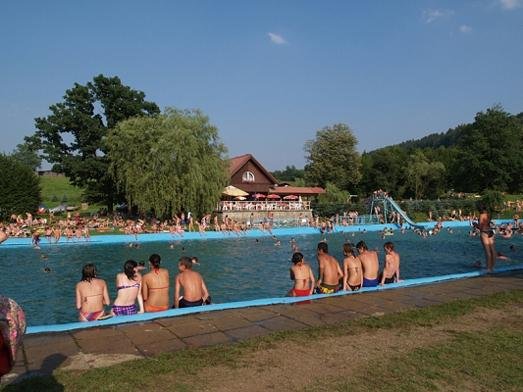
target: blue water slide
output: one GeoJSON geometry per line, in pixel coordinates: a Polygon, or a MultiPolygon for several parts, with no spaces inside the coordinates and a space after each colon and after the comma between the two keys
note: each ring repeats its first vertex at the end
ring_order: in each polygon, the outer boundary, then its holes
{"type": "Polygon", "coordinates": [[[387,200],[390,204],[403,219],[404,221],[405,222],[413,228],[424,230],[426,228],[422,225],[418,224],[408,217],[408,216],[394,200],[390,197],[386,197],[385,200],[387,200]]]}

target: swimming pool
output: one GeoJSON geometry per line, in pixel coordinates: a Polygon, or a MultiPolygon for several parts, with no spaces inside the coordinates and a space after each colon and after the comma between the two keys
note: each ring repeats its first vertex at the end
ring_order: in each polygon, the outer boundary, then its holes
{"type": "MultiPolygon", "coordinates": [[[[114,276],[120,271],[125,260],[131,258],[138,261],[146,261],[151,253],[159,253],[162,257],[162,265],[170,270],[172,280],[176,271],[177,260],[181,255],[198,256],[202,264],[195,268],[203,274],[215,303],[284,296],[291,284],[288,272],[291,257],[290,236],[277,234],[282,243],[278,247],[271,237],[231,237],[227,239],[212,239],[142,242],[139,248],[129,248],[126,243],[110,244],[77,244],[73,246],[43,246],[40,251],[26,247],[7,247],[0,249],[0,263],[2,270],[0,277],[0,294],[14,298],[26,311],[29,325],[44,325],[76,321],[74,289],[79,279],[82,265],[93,261],[97,266],[100,276],[108,281],[111,299],[115,297],[114,276]],[[51,269],[50,273],[42,272],[45,265],[51,269]]],[[[342,257],[341,249],[343,242],[365,240],[370,248],[378,248],[381,262],[383,261],[382,243],[392,240],[401,256],[401,274],[404,279],[473,271],[472,261],[483,260],[483,253],[477,237],[469,238],[467,228],[454,228],[452,234],[445,229],[438,236],[422,239],[410,231],[402,234],[398,231],[382,240],[378,232],[367,232],[296,235],[294,236],[301,250],[316,272],[315,250],[318,240],[327,239],[331,253],[341,261],[342,257]]],[[[508,240],[497,239],[497,249],[517,261],[523,259],[523,237],[518,236],[508,240]],[[510,250],[510,245],[515,245],[515,251],[510,250]]]]}

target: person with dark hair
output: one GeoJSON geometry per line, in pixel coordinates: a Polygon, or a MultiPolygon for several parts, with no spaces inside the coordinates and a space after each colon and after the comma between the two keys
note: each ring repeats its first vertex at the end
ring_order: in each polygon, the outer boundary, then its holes
{"type": "Polygon", "coordinates": [[[482,205],[478,207],[480,211],[478,222],[473,224],[480,232],[480,239],[483,246],[486,258],[486,266],[488,272],[492,272],[493,270],[497,254],[495,247],[495,233],[491,226],[491,218],[486,206],[482,205]]]}
{"type": "Polygon", "coordinates": [[[76,305],[79,315],[79,320],[84,322],[97,320],[103,316],[104,316],[104,305],[110,305],[110,300],[106,283],[104,280],[97,278],[96,269],[94,264],[90,263],[83,266],[82,271],[82,277],[80,282],[76,286],[76,305]]]}
{"type": "Polygon", "coordinates": [[[117,298],[116,298],[112,307],[112,313],[117,316],[126,315],[132,315],[144,312],[143,301],[141,290],[141,276],[137,273],[138,269],[138,263],[133,260],[127,260],[124,265],[124,273],[117,273],[116,280],[117,298]],[[138,301],[139,309],[136,305],[136,301],[138,301]]]}
{"type": "Polygon", "coordinates": [[[359,253],[359,258],[361,262],[363,269],[363,287],[376,287],[379,282],[378,278],[379,266],[378,256],[376,251],[370,251],[364,241],[361,241],[357,243],[356,247],[359,253]]]}
{"type": "Polygon", "coordinates": [[[319,270],[319,277],[316,285],[320,294],[330,294],[338,292],[340,280],[343,276],[339,263],[335,258],[328,253],[328,246],[326,242],[322,241],[317,244],[317,255],[319,270]]]}
{"type": "Polygon", "coordinates": [[[398,253],[394,249],[394,244],[391,242],[387,242],[384,244],[385,258],[384,269],[380,281],[380,285],[399,282],[400,280],[400,257],[398,253]]]}
{"type": "Polygon", "coordinates": [[[292,257],[292,261],[293,265],[290,269],[290,276],[291,280],[294,280],[294,287],[289,291],[288,296],[297,297],[304,296],[308,296],[313,294],[315,279],[314,275],[311,268],[309,264],[304,261],[303,254],[299,252],[295,252],[292,257]]]}
{"type": "Polygon", "coordinates": [[[200,306],[205,303],[209,303],[209,295],[208,290],[202,277],[199,273],[192,270],[193,263],[191,258],[183,256],[179,260],[178,268],[180,273],[175,277],[175,283],[174,308],[178,308],[200,306]],[[183,297],[181,297],[181,292],[183,289],[183,297]]]}
{"type": "Polygon", "coordinates": [[[345,243],[343,246],[343,253],[345,257],[343,263],[343,290],[347,290],[356,291],[362,287],[363,281],[362,265],[360,260],[357,256],[354,249],[350,243],[345,243]]]}
{"type": "Polygon", "coordinates": [[[143,276],[142,283],[142,295],[144,303],[145,312],[155,312],[167,310],[169,307],[169,273],[167,269],[160,267],[161,257],[157,254],[152,254],[149,258],[149,263],[151,271],[143,276]]]}

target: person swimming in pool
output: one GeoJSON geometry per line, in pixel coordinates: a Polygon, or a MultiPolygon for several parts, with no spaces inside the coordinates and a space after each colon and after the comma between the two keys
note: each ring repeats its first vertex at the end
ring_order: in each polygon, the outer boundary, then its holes
{"type": "Polygon", "coordinates": [[[384,245],[385,256],[384,269],[382,273],[380,281],[380,285],[392,283],[396,283],[400,281],[399,277],[400,275],[400,257],[398,253],[394,249],[394,244],[391,242],[386,242],[384,245]]]}
{"type": "Polygon", "coordinates": [[[209,302],[209,292],[202,277],[199,273],[192,270],[193,263],[189,257],[182,256],[179,260],[178,268],[180,273],[176,276],[175,281],[174,308],[179,308],[199,306],[209,302]],[[181,293],[183,290],[183,297],[181,297],[181,293]]]}
{"type": "Polygon", "coordinates": [[[309,264],[304,261],[303,254],[299,252],[295,252],[292,257],[292,262],[293,264],[290,269],[290,279],[294,281],[294,287],[289,291],[288,296],[295,297],[305,296],[312,295],[314,288],[315,278],[311,268],[309,264]]]}
{"type": "Polygon", "coordinates": [[[110,305],[110,300],[106,283],[104,280],[97,277],[95,265],[90,263],[83,266],[82,271],[82,277],[80,282],[76,286],[76,306],[79,316],[79,321],[85,322],[97,320],[104,315],[104,305],[110,305]]]}
{"type": "Polygon", "coordinates": [[[319,277],[316,283],[318,293],[323,294],[331,294],[336,292],[339,290],[340,280],[343,276],[343,273],[337,260],[328,253],[328,246],[326,242],[323,241],[318,243],[317,248],[317,257],[319,269],[319,277]]]}
{"type": "Polygon", "coordinates": [[[361,262],[363,269],[363,287],[373,287],[377,286],[379,282],[378,278],[379,264],[378,259],[377,252],[369,249],[364,241],[360,241],[356,246],[359,253],[359,258],[361,262]]]}

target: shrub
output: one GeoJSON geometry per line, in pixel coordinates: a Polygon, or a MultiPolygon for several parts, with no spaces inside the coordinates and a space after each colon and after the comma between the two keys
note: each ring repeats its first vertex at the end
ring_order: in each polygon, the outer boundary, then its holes
{"type": "Polygon", "coordinates": [[[30,167],[26,166],[10,156],[0,154],[0,219],[7,219],[12,214],[19,214],[27,212],[36,212],[41,200],[39,179],[30,167]]]}

